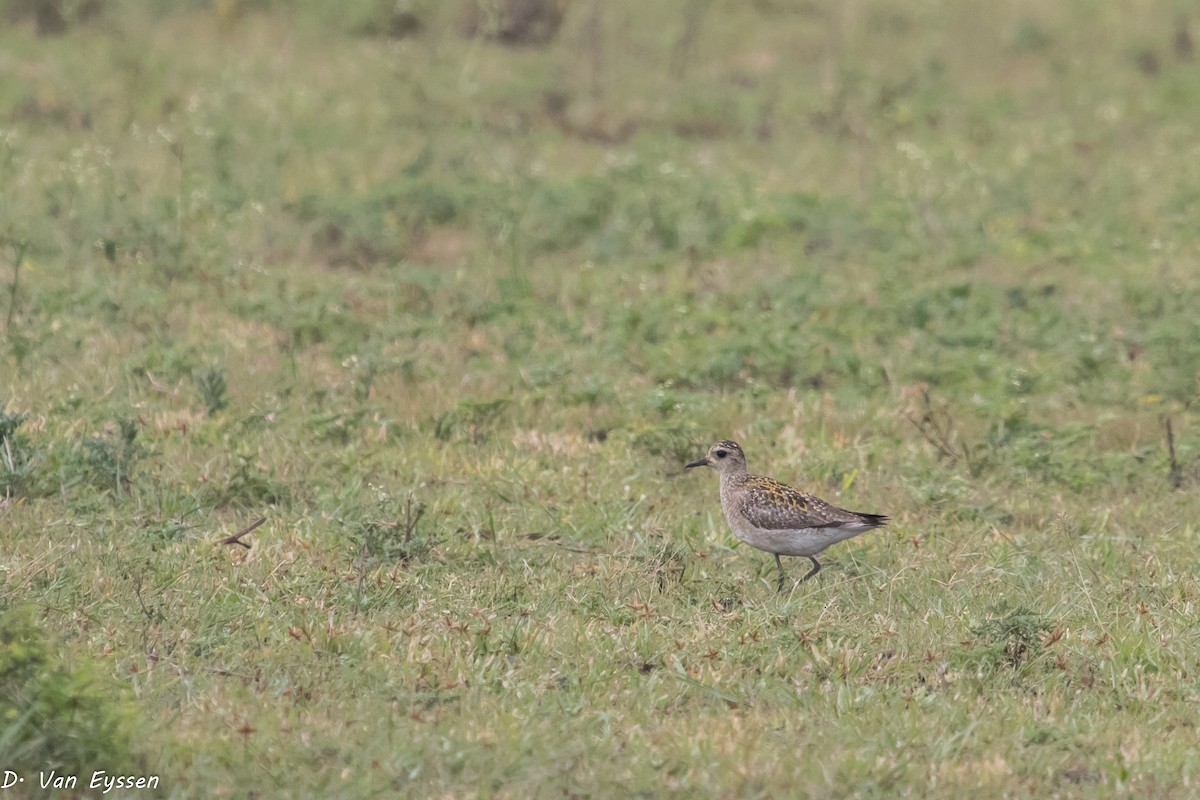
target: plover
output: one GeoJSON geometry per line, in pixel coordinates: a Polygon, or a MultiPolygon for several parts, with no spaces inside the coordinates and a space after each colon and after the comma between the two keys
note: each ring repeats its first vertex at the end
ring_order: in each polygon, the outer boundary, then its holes
{"type": "Polygon", "coordinates": [[[779,571],[777,591],[783,592],[785,574],[780,556],[805,556],[812,562],[812,568],[799,582],[807,581],[819,572],[821,565],[815,556],[833,544],[887,524],[888,518],[882,515],[848,511],[770,478],[749,474],[743,449],[735,441],[723,440],[711,446],[705,457],[689,464],[685,468],[711,466],[719,472],[721,506],[727,521],[736,536],[749,545],[773,554],[779,571]]]}

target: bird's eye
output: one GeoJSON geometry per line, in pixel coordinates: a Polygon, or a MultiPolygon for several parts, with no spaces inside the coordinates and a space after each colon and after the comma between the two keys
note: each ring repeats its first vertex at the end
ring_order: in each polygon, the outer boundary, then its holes
{"type": "Polygon", "coordinates": [[[715,455],[719,458],[725,458],[728,454],[728,452],[724,450],[718,450],[715,455]]]}

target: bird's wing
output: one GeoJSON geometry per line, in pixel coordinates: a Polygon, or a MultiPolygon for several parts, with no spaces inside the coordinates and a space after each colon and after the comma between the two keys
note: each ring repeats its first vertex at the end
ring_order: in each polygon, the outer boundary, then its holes
{"type": "Polygon", "coordinates": [[[740,510],[749,523],[758,528],[768,530],[794,530],[808,528],[837,528],[850,525],[870,524],[865,516],[836,507],[821,499],[771,479],[755,476],[747,483],[740,510]]]}

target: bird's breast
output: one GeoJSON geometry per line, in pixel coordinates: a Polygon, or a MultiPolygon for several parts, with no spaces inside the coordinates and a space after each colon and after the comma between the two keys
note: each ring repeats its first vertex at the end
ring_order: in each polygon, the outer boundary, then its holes
{"type": "Polygon", "coordinates": [[[737,538],[751,546],[764,551],[789,556],[808,556],[815,555],[835,543],[852,537],[862,532],[836,528],[764,529],[744,524],[738,525],[731,522],[731,527],[737,538]]]}

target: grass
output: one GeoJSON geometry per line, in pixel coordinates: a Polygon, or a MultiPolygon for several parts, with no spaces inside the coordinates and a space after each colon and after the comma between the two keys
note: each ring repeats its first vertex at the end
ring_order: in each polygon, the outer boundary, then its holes
{"type": "Polygon", "coordinates": [[[38,36],[29,3],[0,3],[11,22],[0,35],[0,506],[0,681],[15,700],[0,721],[0,765],[161,774],[161,797],[579,796],[1193,796],[1197,780],[1188,736],[1200,690],[1196,625],[1200,242],[1192,217],[1200,179],[1194,11],[1184,3],[824,4],[748,3],[570,4],[551,43],[508,46],[442,3],[162,4],[129,0],[66,16],[61,34],[38,36]],[[892,525],[829,550],[820,577],[777,596],[771,557],[737,544],[721,519],[714,478],[681,469],[724,436],[744,444],[752,467],[855,509],[891,515],[892,525]],[[264,516],[244,548],[218,543],[264,516]],[[49,738],[28,724],[38,713],[58,726],[49,738]]]}

